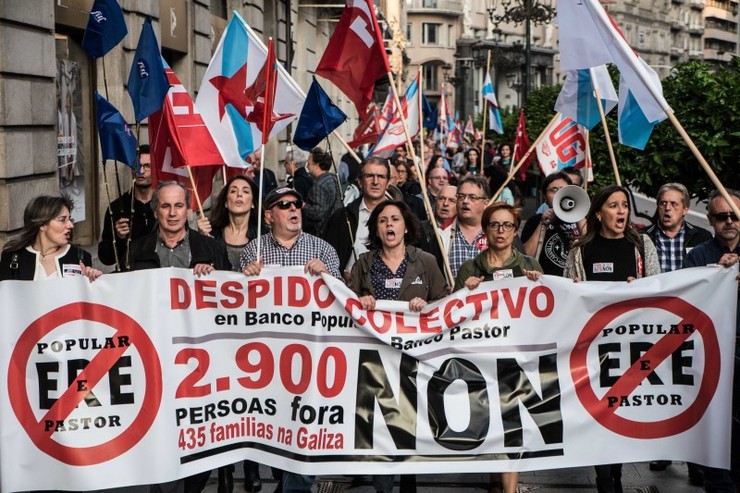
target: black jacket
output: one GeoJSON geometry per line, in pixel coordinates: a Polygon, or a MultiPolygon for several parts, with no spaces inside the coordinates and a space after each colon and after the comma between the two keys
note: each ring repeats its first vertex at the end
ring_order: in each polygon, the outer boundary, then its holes
{"type": "MultiPolygon", "coordinates": [[[[33,280],[35,274],[36,264],[36,255],[24,248],[10,252],[5,250],[0,257],[0,280],[33,280]]],[[[92,266],[92,261],[91,254],[75,246],[71,246],[68,252],[57,260],[61,271],[63,264],[73,264],[78,265],[81,261],[87,266],[92,266]]]]}
{"type": "Polygon", "coordinates": [[[336,251],[340,262],[339,271],[343,272],[352,254],[354,241],[358,227],[359,210],[363,199],[360,197],[345,207],[334,212],[330,217],[326,224],[323,239],[329,243],[336,251]]]}
{"type": "MultiPolygon", "coordinates": [[[[213,238],[203,235],[196,231],[188,228],[191,258],[190,268],[198,264],[212,264],[216,270],[231,270],[231,265],[228,258],[225,246],[213,238]]],[[[156,229],[147,235],[133,242],[131,248],[131,271],[157,268],[161,268],[159,257],[155,250],[158,239],[158,232],[156,229]]]]}
{"type": "MultiPolygon", "coordinates": [[[[129,190],[110,204],[110,212],[106,210],[101,238],[98,247],[98,256],[101,262],[106,265],[112,265],[116,263],[113,243],[114,235],[114,229],[112,225],[119,219],[124,217],[130,219],[131,241],[142,237],[154,229],[156,222],[149,202],[145,203],[135,200],[133,218],[131,212],[131,193],[129,190]]],[[[120,239],[116,237],[115,243],[121,267],[126,265],[126,260],[128,241],[120,239]]]]}

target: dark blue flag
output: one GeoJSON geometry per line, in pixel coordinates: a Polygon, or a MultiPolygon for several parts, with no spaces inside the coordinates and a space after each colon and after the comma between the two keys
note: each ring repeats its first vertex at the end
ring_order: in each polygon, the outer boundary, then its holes
{"type": "Polygon", "coordinates": [[[315,147],[335,129],[345,121],[348,117],[331,101],[314,76],[313,81],[309,90],[294,133],[293,142],[301,149],[309,151],[315,147]]]}
{"type": "Polygon", "coordinates": [[[90,13],[86,29],[83,36],[82,45],[83,49],[93,58],[98,58],[103,56],[118,44],[127,34],[127,29],[122,11],[116,0],[95,0],[90,13]]]}
{"type": "Polygon", "coordinates": [[[137,141],[132,131],[119,111],[96,91],[95,95],[96,101],[96,115],[98,131],[100,139],[102,155],[104,161],[111,160],[121,161],[134,169],[136,168],[137,148],[137,141]]]}
{"type": "Polygon", "coordinates": [[[423,123],[423,127],[428,130],[434,130],[437,125],[437,113],[433,109],[423,93],[422,94],[422,103],[423,123]]]}
{"type": "Polygon", "coordinates": [[[166,77],[159,48],[151,23],[151,18],[147,17],[143,24],[137,48],[131,68],[129,76],[127,89],[132,100],[136,121],[140,122],[161,108],[169,89],[169,84],[166,77]]]}

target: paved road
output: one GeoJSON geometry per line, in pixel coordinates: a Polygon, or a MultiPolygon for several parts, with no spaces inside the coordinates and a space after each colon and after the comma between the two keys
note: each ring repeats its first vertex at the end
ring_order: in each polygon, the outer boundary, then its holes
{"type": "MultiPolygon", "coordinates": [[[[701,493],[703,488],[690,485],[687,479],[686,464],[676,462],[664,471],[654,472],[649,470],[647,463],[625,464],[623,471],[623,484],[625,492],[664,493],[701,493]]],[[[556,493],[581,492],[596,491],[593,468],[585,467],[522,473],[519,492],[556,493]]],[[[419,493],[440,493],[444,492],[479,493],[488,491],[488,474],[447,474],[445,475],[420,475],[417,480],[419,493]]],[[[375,493],[368,478],[359,478],[353,483],[350,477],[320,477],[313,491],[319,493],[336,493],[346,491],[350,493],[375,493]]],[[[269,468],[263,466],[260,471],[263,478],[263,493],[271,493],[275,491],[276,483],[271,477],[269,468]]],[[[243,473],[239,465],[234,493],[244,493],[243,473]]],[[[206,493],[217,493],[217,479],[214,473],[209,481],[206,493]]],[[[402,493],[397,482],[394,492],[402,493]]]]}

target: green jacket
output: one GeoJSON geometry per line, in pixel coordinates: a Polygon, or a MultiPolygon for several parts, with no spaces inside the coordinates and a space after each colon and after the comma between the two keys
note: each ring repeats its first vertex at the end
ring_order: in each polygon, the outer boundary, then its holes
{"type": "Polygon", "coordinates": [[[524,276],[523,269],[544,272],[537,259],[521,254],[517,249],[513,248],[512,254],[506,261],[502,267],[491,267],[487,260],[487,251],[484,251],[474,258],[463,263],[458,272],[455,284],[454,292],[464,287],[466,280],[470,277],[479,277],[484,276],[484,281],[489,281],[493,279],[493,273],[496,271],[511,269],[514,277],[524,276]]]}

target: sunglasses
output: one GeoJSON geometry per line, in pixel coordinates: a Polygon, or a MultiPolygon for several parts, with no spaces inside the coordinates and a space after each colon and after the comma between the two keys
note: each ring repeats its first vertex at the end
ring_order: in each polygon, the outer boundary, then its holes
{"type": "Polygon", "coordinates": [[[297,199],[294,201],[289,201],[285,200],[274,203],[272,207],[276,207],[281,210],[289,210],[291,206],[295,206],[296,209],[301,209],[303,205],[303,201],[301,199],[297,199]]]}
{"type": "Polygon", "coordinates": [[[721,213],[710,213],[711,217],[718,221],[722,222],[726,222],[728,218],[733,222],[738,221],[738,216],[733,212],[723,212],[721,213]]]}

